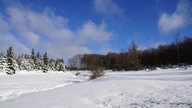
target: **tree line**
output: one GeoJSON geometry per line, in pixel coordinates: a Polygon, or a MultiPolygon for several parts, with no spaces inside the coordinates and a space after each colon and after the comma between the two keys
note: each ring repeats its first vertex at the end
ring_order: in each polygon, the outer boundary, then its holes
{"type": "Polygon", "coordinates": [[[51,71],[63,71],[65,70],[64,65],[64,61],[63,59],[59,59],[53,60],[55,59],[49,59],[47,52],[46,51],[42,57],[41,54],[39,52],[35,53],[34,49],[32,49],[31,54],[22,54],[17,57],[13,51],[13,48],[11,47],[9,47],[6,52],[6,54],[1,53],[0,56],[0,72],[6,72],[8,74],[15,74],[16,71],[19,70],[36,71],[41,70],[42,72],[46,72],[50,70],[51,71]]]}
{"type": "Polygon", "coordinates": [[[169,66],[170,67],[174,65],[191,65],[192,63],[192,38],[188,37],[184,37],[181,41],[177,37],[175,41],[175,42],[165,45],[160,45],[156,48],[151,48],[144,50],[138,50],[137,44],[134,41],[132,42],[128,51],[123,51],[119,53],[109,53],[105,55],[95,54],[89,54],[77,55],[73,57],[68,60],[68,68],[72,70],[79,69],[91,69],[97,67],[104,67],[105,69],[116,70],[139,70],[145,68],[150,68],[152,69],[156,67],[165,67],[169,66]]]}

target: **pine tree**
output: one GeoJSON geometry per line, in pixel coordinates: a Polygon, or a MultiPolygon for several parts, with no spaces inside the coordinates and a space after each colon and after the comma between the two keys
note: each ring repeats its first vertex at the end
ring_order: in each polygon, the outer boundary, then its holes
{"type": "Polygon", "coordinates": [[[48,70],[49,59],[48,58],[47,53],[46,51],[44,55],[43,58],[44,56],[43,60],[44,64],[43,68],[43,72],[47,72],[48,70]]]}
{"type": "Polygon", "coordinates": [[[55,69],[57,71],[63,71],[64,72],[65,71],[64,64],[64,60],[62,59],[58,59],[56,60],[55,69]]]}
{"type": "Polygon", "coordinates": [[[41,59],[41,56],[39,52],[37,52],[37,55],[36,55],[38,59],[41,59]]]}
{"type": "Polygon", "coordinates": [[[7,59],[8,67],[6,71],[6,73],[12,75],[13,73],[14,75],[16,70],[15,63],[14,58],[13,60],[14,55],[12,47],[9,47],[7,51],[6,57],[7,59]]]}
{"type": "Polygon", "coordinates": [[[32,62],[31,64],[31,59],[29,58],[25,58],[25,56],[23,55],[19,57],[18,56],[17,62],[19,66],[19,69],[22,70],[32,71],[33,70],[33,66],[34,66],[32,62]]]}
{"type": "Polygon", "coordinates": [[[54,59],[50,59],[52,60],[49,60],[49,70],[56,71],[55,64],[56,66],[56,61],[54,59]]]}
{"type": "Polygon", "coordinates": [[[41,56],[39,52],[37,52],[34,63],[35,63],[36,70],[41,70],[42,69],[44,64],[42,58],[41,60],[41,56]]]}
{"type": "Polygon", "coordinates": [[[31,57],[29,61],[31,65],[31,69],[33,70],[37,69],[36,63],[37,65],[36,60],[36,58],[34,49],[32,49],[31,53],[31,57]]]}
{"type": "Polygon", "coordinates": [[[58,71],[63,71],[64,73],[65,70],[63,66],[64,65],[60,65],[58,71]]]}
{"type": "Polygon", "coordinates": [[[1,56],[0,54],[0,70],[1,72],[5,72],[8,67],[7,59],[5,55],[4,57],[3,53],[1,56]]]}
{"type": "Polygon", "coordinates": [[[35,54],[34,49],[32,49],[31,54],[31,59],[35,60],[33,59],[35,59],[35,54]]]}

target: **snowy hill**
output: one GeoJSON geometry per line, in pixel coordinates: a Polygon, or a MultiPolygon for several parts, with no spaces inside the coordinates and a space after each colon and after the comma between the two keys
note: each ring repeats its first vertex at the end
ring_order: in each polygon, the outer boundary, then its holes
{"type": "Polygon", "coordinates": [[[0,108],[192,108],[192,69],[168,69],[164,70],[158,69],[160,70],[148,71],[143,70],[141,71],[117,72],[106,71],[106,76],[91,81],[87,81],[90,73],[82,71],[78,77],[73,74],[76,72],[56,73],[49,73],[45,74],[41,73],[25,74],[18,74],[10,76],[6,75],[0,75],[0,108]]]}

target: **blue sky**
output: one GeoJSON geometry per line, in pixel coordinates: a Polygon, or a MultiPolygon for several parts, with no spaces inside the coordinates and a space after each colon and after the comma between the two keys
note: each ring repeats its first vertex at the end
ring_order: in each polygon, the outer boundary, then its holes
{"type": "Polygon", "coordinates": [[[92,53],[105,54],[108,52],[120,52],[122,49],[127,50],[131,41],[135,41],[138,45],[139,50],[158,46],[160,44],[167,44],[173,42],[175,35],[179,33],[181,38],[184,36],[192,37],[192,0],[45,0],[0,0],[0,51],[5,52],[8,47],[12,46],[17,54],[24,53],[30,53],[32,48],[42,53],[47,51],[50,56],[56,58],[61,57],[66,59],[76,54],[92,53]]]}

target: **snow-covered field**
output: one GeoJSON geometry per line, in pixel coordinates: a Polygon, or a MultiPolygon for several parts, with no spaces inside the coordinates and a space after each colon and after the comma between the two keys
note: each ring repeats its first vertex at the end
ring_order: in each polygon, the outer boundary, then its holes
{"type": "Polygon", "coordinates": [[[88,81],[88,77],[90,73],[82,71],[79,76],[74,76],[75,72],[57,73],[52,72],[46,74],[34,72],[30,74],[25,73],[13,75],[0,75],[0,108],[192,108],[192,69],[190,68],[185,70],[183,69],[172,69],[148,71],[144,70],[140,71],[118,72],[113,72],[107,71],[105,76],[92,81],[88,81]]]}

